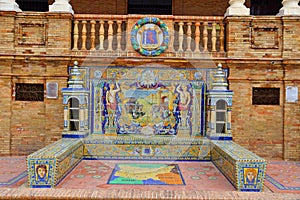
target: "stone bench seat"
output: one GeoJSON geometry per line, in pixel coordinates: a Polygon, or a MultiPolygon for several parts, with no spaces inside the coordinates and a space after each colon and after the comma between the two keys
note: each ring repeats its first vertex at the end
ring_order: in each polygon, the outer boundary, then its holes
{"type": "Polygon", "coordinates": [[[83,154],[83,144],[81,140],[71,139],[61,139],[29,155],[27,158],[28,174],[29,186],[33,188],[46,188],[55,187],[75,166],[81,161],[83,154]]]}
{"type": "Polygon", "coordinates": [[[222,172],[238,191],[254,191],[258,192],[263,190],[265,176],[266,170],[266,160],[258,156],[250,151],[231,141],[212,141],[211,148],[212,161],[218,169],[222,172]]]}

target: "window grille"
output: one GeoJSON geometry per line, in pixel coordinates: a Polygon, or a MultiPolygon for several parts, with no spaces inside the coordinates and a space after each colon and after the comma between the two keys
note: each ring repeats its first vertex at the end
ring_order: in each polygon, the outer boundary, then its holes
{"type": "Polygon", "coordinates": [[[20,83],[16,83],[15,92],[15,100],[18,101],[44,101],[44,84],[36,84],[20,83]]]}
{"type": "Polygon", "coordinates": [[[280,88],[253,88],[252,93],[252,104],[255,105],[279,105],[280,103],[280,88]]]}

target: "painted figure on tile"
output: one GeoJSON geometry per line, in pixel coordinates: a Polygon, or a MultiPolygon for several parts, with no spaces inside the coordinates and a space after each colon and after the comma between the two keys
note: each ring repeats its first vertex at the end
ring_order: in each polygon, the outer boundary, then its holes
{"type": "Polygon", "coordinates": [[[47,166],[43,164],[41,164],[37,166],[36,169],[37,179],[40,181],[46,181],[47,179],[47,166]]]}
{"type": "Polygon", "coordinates": [[[188,85],[183,85],[179,84],[176,89],[176,93],[177,91],[179,94],[179,99],[178,108],[180,112],[180,126],[183,127],[188,127],[189,125],[189,118],[188,116],[191,99],[191,95],[189,91],[188,90],[188,85]]]}
{"type": "Polygon", "coordinates": [[[117,101],[117,93],[121,90],[118,84],[118,83],[114,84],[110,84],[109,88],[106,93],[106,103],[108,115],[108,121],[107,123],[108,127],[114,127],[116,122],[115,121],[117,106],[118,102],[117,101]]]}
{"type": "Polygon", "coordinates": [[[157,34],[155,30],[145,30],[144,33],[143,44],[156,44],[158,43],[156,34],[157,34]]]}
{"type": "Polygon", "coordinates": [[[245,184],[256,184],[257,170],[258,169],[252,168],[245,168],[244,171],[244,180],[245,184]]]}

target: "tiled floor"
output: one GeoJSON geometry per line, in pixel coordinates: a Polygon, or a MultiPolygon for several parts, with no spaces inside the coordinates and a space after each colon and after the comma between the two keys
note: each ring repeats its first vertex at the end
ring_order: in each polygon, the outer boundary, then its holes
{"type": "Polygon", "coordinates": [[[266,186],[270,188],[273,192],[288,193],[299,193],[300,195],[300,162],[293,162],[273,161],[268,162],[266,182],[265,181],[266,186]]]}
{"type": "Polygon", "coordinates": [[[170,162],[166,162],[160,161],[161,162],[145,161],[127,161],[105,160],[83,160],[78,165],[58,186],[58,188],[71,188],[76,189],[91,188],[100,188],[121,189],[125,187],[131,189],[150,190],[155,189],[182,190],[203,190],[226,191],[235,191],[234,187],[230,184],[227,180],[217,169],[211,162],[176,162],[179,167],[186,185],[111,185],[107,184],[110,176],[114,168],[117,163],[162,163],[166,163],[170,164],[170,162]]]}
{"type": "MultiPolygon", "coordinates": [[[[207,195],[218,195],[218,192],[239,197],[240,193],[236,193],[236,190],[211,162],[169,162],[159,161],[155,162],[151,161],[137,161],[95,160],[83,160],[75,167],[73,171],[66,176],[58,185],[56,191],[63,189],[62,195],[66,193],[75,195],[80,194],[91,195],[98,192],[106,192],[105,195],[112,195],[108,191],[128,192],[132,195],[136,193],[142,195],[157,195],[158,191],[168,191],[172,193],[163,193],[163,195],[173,195],[177,194],[186,195],[192,191],[196,191],[197,195],[203,195],[197,192],[202,191],[207,195]],[[107,183],[115,166],[118,163],[165,163],[178,165],[185,183],[185,185],[112,185],[107,183]],[[207,194],[210,190],[213,193],[207,194]],[[76,192],[70,192],[76,189],[76,192]]],[[[285,196],[276,196],[276,198],[283,197],[285,198],[292,197],[291,199],[300,199],[300,162],[270,161],[267,167],[267,178],[265,182],[265,189],[263,193],[268,197],[279,193],[285,196]],[[295,193],[296,196],[287,196],[287,193],[295,193]]],[[[2,194],[11,193],[10,188],[24,189],[23,194],[27,191],[33,191],[28,189],[26,172],[27,170],[25,157],[0,157],[0,187],[3,187],[0,191],[0,200],[2,194]]],[[[34,191],[43,193],[44,190],[34,190],[34,191]]],[[[12,193],[17,195],[16,190],[12,193]]],[[[49,194],[54,191],[50,190],[49,194]]],[[[246,193],[241,193],[246,195],[246,193]]]]}
{"type": "Polygon", "coordinates": [[[27,182],[27,174],[26,157],[22,156],[20,157],[0,157],[0,187],[10,187],[14,188],[19,187],[26,182],[27,182]]]}

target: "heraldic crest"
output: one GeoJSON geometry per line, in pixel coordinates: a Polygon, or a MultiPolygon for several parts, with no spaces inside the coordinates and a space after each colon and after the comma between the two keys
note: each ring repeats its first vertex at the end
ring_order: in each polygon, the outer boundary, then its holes
{"type": "Polygon", "coordinates": [[[163,21],[158,18],[154,17],[148,17],[141,19],[135,23],[131,31],[131,35],[130,37],[133,48],[142,55],[149,56],[157,56],[161,54],[164,50],[168,48],[169,40],[169,34],[168,29],[166,25],[163,21]]]}

